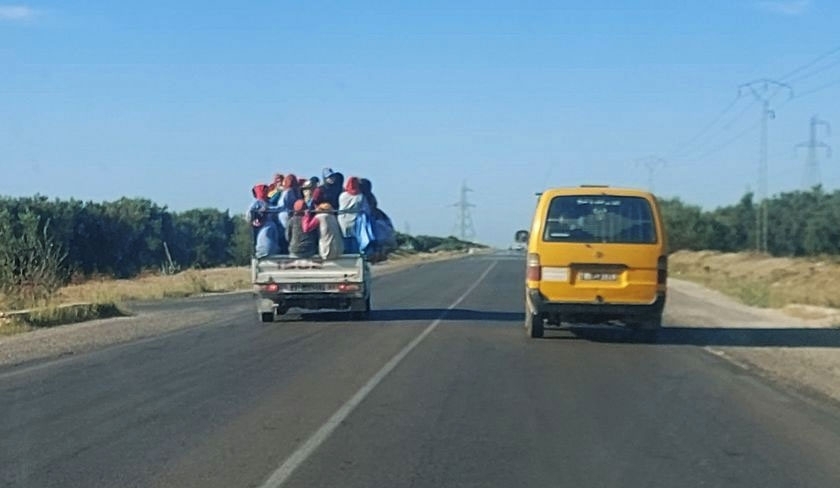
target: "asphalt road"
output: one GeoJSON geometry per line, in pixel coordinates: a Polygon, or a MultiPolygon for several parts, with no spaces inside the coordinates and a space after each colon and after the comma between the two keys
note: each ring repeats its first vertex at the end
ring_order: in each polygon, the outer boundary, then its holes
{"type": "Polygon", "coordinates": [[[240,305],[251,297],[231,296],[208,301],[222,319],[201,327],[52,362],[0,370],[0,486],[46,487],[225,487],[515,487],[840,487],[840,411],[777,388],[675,336],[658,344],[636,344],[620,332],[596,328],[550,331],[546,340],[527,340],[522,328],[523,264],[521,258],[478,257],[429,265],[375,279],[374,319],[367,323],[344,322],[339,314],[307,315],[300,320],[263,325],[240,305]]]}

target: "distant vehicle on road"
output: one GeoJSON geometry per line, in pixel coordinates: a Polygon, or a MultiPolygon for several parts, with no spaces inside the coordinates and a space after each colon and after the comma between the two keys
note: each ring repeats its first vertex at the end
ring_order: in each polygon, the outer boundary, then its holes
{"type": "Polygon", "coordinates": [[[579,322],[596,323],[618,320],[634,330],[655,331],[661,327],[663,310],[666,298],[667,270],[666,237],[657,202],[651,193],[640,190],[587,185],[579,187],[550,189],[540,194],[530,231],[527,235],[526,317],[525,328],[532,338],[543,337],[545,323],[579,322]]]}

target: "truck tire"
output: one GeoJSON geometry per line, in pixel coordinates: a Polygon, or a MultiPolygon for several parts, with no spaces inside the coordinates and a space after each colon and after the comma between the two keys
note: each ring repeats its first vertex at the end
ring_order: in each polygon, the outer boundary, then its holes
{"type": "Polygon", "coordinates": [[[528,306],[526,304],[525,317],[525,329],[530,338],[542,338],[544,335],[544,325],[542,315],[532,313],[528,306]]]}
{"type": "Polygon", "coordinates": [[[274,322],[275,316],[276,315],[272,312],[264,312],[260,313],[260,318],[261,322],[265,323],[269,323],[274,322]]]}
{"type": "Polygon", "coordinates": [[[364,302],[364,308],[361,310],[351,311],[351,319],[358,321],[369,320],[371,312],[371,300],[369,296],[364,302]]]}

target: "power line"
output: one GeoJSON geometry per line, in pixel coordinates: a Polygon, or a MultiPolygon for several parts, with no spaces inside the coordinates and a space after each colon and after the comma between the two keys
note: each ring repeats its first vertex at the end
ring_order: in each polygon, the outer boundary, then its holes
{"type": "Polygon", "coordinates": [[[819,92],[836,85],[840,84],[840,78],[816,87],[810,90],[805,91],[800,93],[796,95],[795,99],[799,99],[819,92]]]}
{"type": "Polygon", "coordinates": [[[833,62],[793,78],[787,82],[793,83],[803,81],[813,77],[834,67],[840,65],[840,59],[838,59],[833,62]]]}
{"type": "Polygon", "coordinates": [[[798,73],[813,66],[823,60],[837,53],[840,53],[840,46],[836,46],[838,47],[833,48],[828,51],[821,54],[814,59],[806,63],[779,77],[778,79],[782,81],[788,81],[788,77],[789,78],[798,73]]]}
{"type": "Polygon", "coordinates": [[[672,156],[672,159],[693,160],[699,160],[726,147],[743,136],[744,132],[749,132],[749,128],[737,136],[727,140],[722,144],[716,146],[711,150],[706,149],[706,146],[716,138],[723,134],[738,122],[759,102],[752,100],[733,116],[726,121],[720,128],[720,130],[705,141],[705,144],[698,145],[694,148],[685,152],[680,156],[676,158],[672,156]],[[702,156],[693,156],[696,151],[703,151],[702,156]]]}
{"type": "Polygon", "coordinates": [[[760,120],[720,144],[681,164],[671,166],[694,166],[708,157],[717,153],[724,149],[758,129],[760,125],[760,120]]]}
{"type": "Polygon", "coordinates": [[[735,96],[724,108],[719,111],[713,119],[705,125],[695,134],[684,142],[678,145],[676,149],[669,154],[673,157],[685,154],[684,151],[692,146],[700,137],[704,135],[722,119],[728,113],[737,105],[741,98],[740,96],[735,96]]]}
{"type": "MultiPolygon", "coordinates": [[[[734,109],[742,98],[742,93],[739,93],[718,112],[715,116],[688,139],[676,146],[669,154],[670,159],[682,159],[686,158],[702,148],[703,144],[697,145],[696,143],[722,121],[726,115],[734,109]]],[[[791,82],[809,79],[839,64],[840,58],[824,66],[817,66],[821,62],[840,52],[840,45],[821,54],[810,61],[797,67],[781,76],[778,80],[791,82]],[[808,70],[816,65],[815,69],[808,70]]],[[[721,132],[725,131],[743,117],[757,101],[754,99],[752,103],[744,107],[734,116],[721,126],[721,132]]],[[[840,84],[840,79],[834,81],[795,96],[797,99],[836,85],[840,84]]],[[[724,148],[739,138],[735,137],[720,145],[704,154],[717,152],[718,148],[724,148]]],[[[769,97],[773,98],[780,91],[781,87],[775,87],[774,91],[769,97]]],[[[780,107],[787,104],[793,98],[789,98],[778,106],[780,107]]]]}

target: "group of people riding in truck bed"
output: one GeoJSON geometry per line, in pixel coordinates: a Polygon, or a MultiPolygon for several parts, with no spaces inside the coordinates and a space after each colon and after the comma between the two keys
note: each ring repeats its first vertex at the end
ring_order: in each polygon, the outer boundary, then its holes
{"type": "Polygon", "coordinates": [[[377,200],[373,194],[371,182],[366,178],[350,177],[345,181],[344,174],[325,167],[322,174],[323,182],[316,176],[306,179],[299,179],[294,175],[275,174],[271,184],[256,184],[251,191],[255,200],[249,209],[248,214],[255,233],[255,257],[260,258],[273,255],[287,255],[300,258],[310,258],[318,256],[323,259],[334,259],[344,254],[362,254],[374,261],[383,259],[389,250],[395,247],[395,233],[390,218],[379,208],[377,200]]]}

